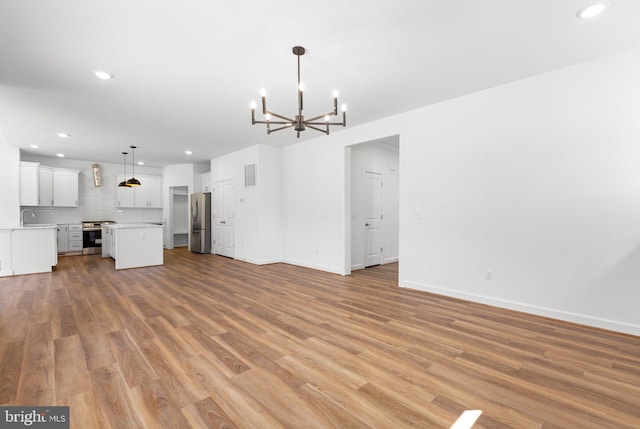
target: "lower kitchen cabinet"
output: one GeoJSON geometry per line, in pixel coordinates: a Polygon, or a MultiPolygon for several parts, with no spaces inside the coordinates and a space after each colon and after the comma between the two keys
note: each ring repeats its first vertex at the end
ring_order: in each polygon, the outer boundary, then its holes
{"type": "Polygon", "coordinates": [[[83,235],[82,224],[69,224],[69,252],[83,252],[83,235]]]}
{"type": "Polygon", "coordinates": [[[69,246],[68,225],[66,224],[57,224],[57,250],[58,254],[62,254],[69,251],[69,246]]]}
{"type": "Polygon", "coordinates": [[[57,250],[58,254],[75,253],[82,253],[83,249],[83,233],[81,224],[58,224],[57,250]]]}

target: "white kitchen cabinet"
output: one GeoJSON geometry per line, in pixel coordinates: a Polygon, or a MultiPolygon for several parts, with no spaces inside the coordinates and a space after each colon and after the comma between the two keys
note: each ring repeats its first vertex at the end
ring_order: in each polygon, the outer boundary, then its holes
{"type": "Polygon", "coordinates": [[[102,258],[112,257],[115,261],[115,269],[122,269],[158,265],[163,265],[163,229],[162,225],[150,224],[143,224],[113,224],[103,225],[103,236],[108,237],[103,241],[102,258]]]}
{"type": "Polygon", "coordinates": [[[140,176],[141,186],[135,188],[135,206],[138,208],[162,208],[162,178],[158,176],[140,176]]]}
{"type": "Polygon", "coordinates": [[[83,252],[83,235],[82,224],[69,224],[68,227],[68,248],[69,252],[83,252]]]}
{"type": "MultiPolygon", "coordinates": [[[[162,208],[162,177],[158,176],[137,176],[142,185],[135,187],[117,187],[117,207],[122,208],[162,208]]],[[[116,185],[124,180],[123,176],[117,176],[117,181],[116,185]]]]}
{"type": "Polygon", "coordinates": [[[59,254],[63,254],[69,251],[69,245],[68,224],[57,224],[57,251],[59,254]]]}
{"type": "Polygon", "coordinates": [[[53,167],[39,166],[39,206],[54,206],[53,183],[53,167]]]}
{"type": "Polygon", "coordinates": [[[38,206],[39,194],[39,163],[27,162],[20,162],[19,188],[20,202],[20,206],[38,206]]]}
{"type": "Polygon", "coordinates": [[[116,193],[117,197],[116,206],[119,208],[131,208],[135,207],[135,195],[134,197],[135,187],[119,187],[118,184],[127,179],[123,176],[119,175],[116,177],[117,181],[116,180],[117,191],[116,193]]]}
{"type": "Polygon", "coordinates": [[[77,170],[53,168],[53,205],[57,207],[78,207],[79,187],[78,183],[79,175],[79,171],[77,170]]]}
{"type": "Polygon", "coordinates": [[[20,162],[20,206],[41,206],[74,207],[78,207],[78,186],[79,170],[66,169],[43,166],[38,163],[24,162],[20,162]]]}
{"type": "Polygon", "coordinates": [[[57,242],[56,237],[57,229],[57,225],[40,225],[36,227],[15,228],[11,232],[11,267],[13,275],[37,273],[47,272],[51,272],[53,266],[57,265],[58,261],[57,256],[57,242]]]}
{"type": "Polygon", "coordinates": [[[83,237],[82,224],[59,224],[57,227],[57,250],[58,254],[73,253],[83,252],[83,237]]]}
{"type": "Polygon", "coordinates": [[[202,193],[205,193],[212,192],[211,176],[211,172],[205,172],[207,173],[202,173],[200,176],[201,188],[200,188],[202,193]]]}

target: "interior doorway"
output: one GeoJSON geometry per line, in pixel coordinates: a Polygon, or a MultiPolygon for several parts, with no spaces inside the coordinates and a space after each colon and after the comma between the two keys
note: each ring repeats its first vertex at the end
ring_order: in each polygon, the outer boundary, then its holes
{"type": "Polygon", "coordinates": [[[381,265],[399,261],[399,137],[398,135],[355,145],[349,147],[348,163],[350,167],[349,187],[350,209],[350,263],[348,267],[352,270],[363,269],[370,266],[381,265]]]}
{"type": "Polygon", "coordinates": [[[175,186],[170,188],[170,217],[168,226],[167,248],[172,249],[178,247],[188,246],[189,234],[189,201],[188,186],[175,186]]]}

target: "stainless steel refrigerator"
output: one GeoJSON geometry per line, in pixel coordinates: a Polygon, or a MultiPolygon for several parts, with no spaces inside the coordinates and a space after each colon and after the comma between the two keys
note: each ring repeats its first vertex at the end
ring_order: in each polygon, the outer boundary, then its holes
{"type": "Polygon", "coordinates": [[[191,195],[191,217],[189,250],[198,253],[211,253],[212,234],[211,215],[211,193],[197,193],[191,195]]]}

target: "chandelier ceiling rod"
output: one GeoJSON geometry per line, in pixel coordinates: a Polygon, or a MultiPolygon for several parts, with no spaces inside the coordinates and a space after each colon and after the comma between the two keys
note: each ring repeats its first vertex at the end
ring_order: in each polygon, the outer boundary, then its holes
{"type": "Polygon", "coordinates": [[[294,119],[268,110],[266,104],[266,91],[261,89],[262,112],[266,120],[256,120],[255,115],[256,103],[251,101],[252,124],[266,124],[267,128],[267,134],[284,129],[294,127],[297,133],[297,137],[300,138],[300,132],[310,128],[329,135],[331,125],[335,125],[346,126],[346,105],[342,105],[342,122],[331,122],[329,117],[338,115],[338,93],[334,90],[333,97],[333,111],[305,120],[303,113],[303,102],[304,86],[301,80],[300,61],[300,57],[305,54],[305,48],[300,46],[295,46],[292,50],[293,54],[297,56],[298,78],[298,113],[294,119]],[[272,116],[283,120],[281,121],[275,121],[271,120],[272,116]],[[270,125],[283,125],[279,127],[272,129],[270,125]],[[318,121],[323,118],[325,121],[318,121]]]}

